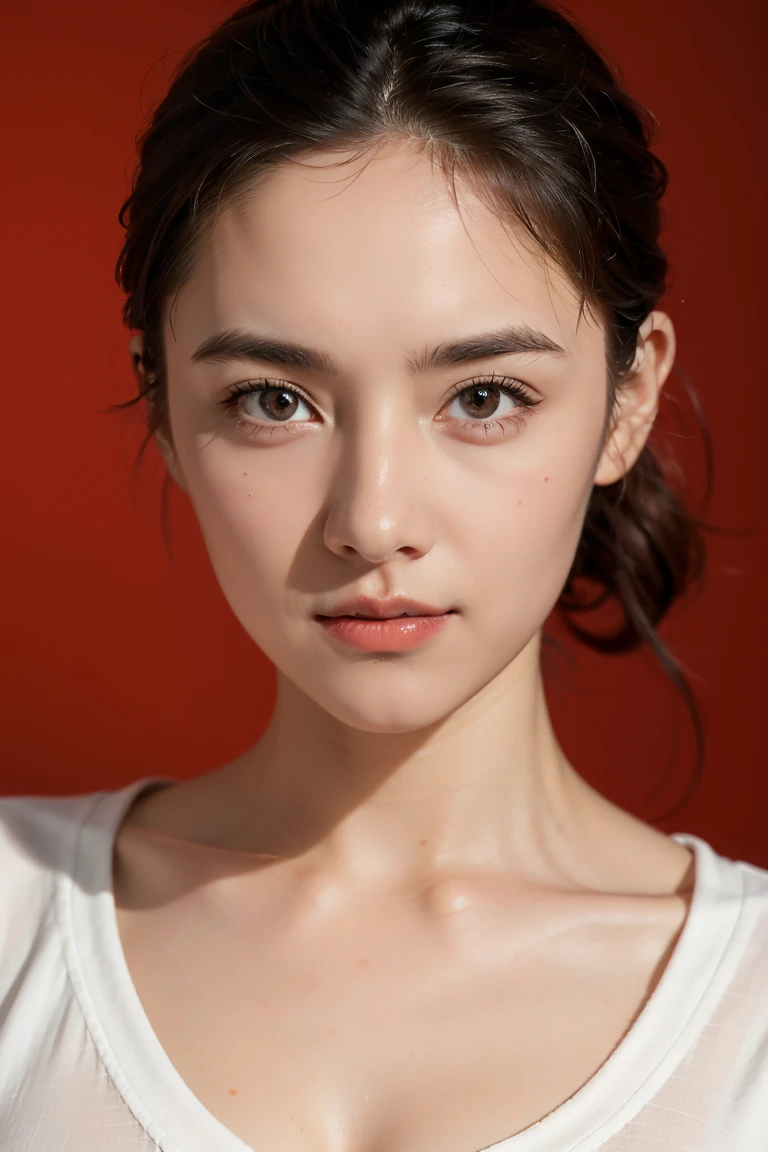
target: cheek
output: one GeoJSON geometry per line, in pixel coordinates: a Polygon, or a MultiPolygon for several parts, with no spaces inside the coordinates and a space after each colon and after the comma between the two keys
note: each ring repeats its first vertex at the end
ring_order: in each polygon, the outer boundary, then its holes
{"type": "Polygon", "coordinates": [[[511,506],[491,519],[475,518],[470,552],[473,575],[477,586],[485,589],[485,595],[477,601],[477,608],[499,623],[505,618],[514,631],[534,632],[544,621],[554,606],[566,581],[580,537],[589,489],[576,493],[563,476],[552,471],[511,492],[511,506]]]}
{"type": "Polygon", "coordinates": [[[487,590],[482,603],[511,619],[520,618],[521,611],[535,620],[545,619],[560,594],[573,561],[591,492],[600,434],[592,427],[579,429],[565,423],[559,428],[548,428],[522,449],[510,468],[464,478],[464,483],[457,487],[458,499],[447,511],[456,551],[470,569],[470,579],[487,590]]]}
{"type": "Polygon", "coordinates": [[[252,604],[254,591],[258,589],[261,598],[276,602],[288,578],[289,571],[313,518],[310,495],[314,490],[298,469],[278,468],[278,453],[263,453],[257,463],[254,454],[214,440],[204,452],[195,452],[189,466],[185,467],[190,497],[215,571],[225,594],[236,611],[243,598],[252,604]]]}

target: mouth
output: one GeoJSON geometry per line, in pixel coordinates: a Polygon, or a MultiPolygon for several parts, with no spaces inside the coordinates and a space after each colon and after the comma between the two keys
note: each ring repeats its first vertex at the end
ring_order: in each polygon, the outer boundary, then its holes
{"type": "Polygon", "coordinates": [[[322,620],[334,620],[349,619],[362,620],[371,622],[393,620],[409,619],[430,618],[446,615],[455,614],[456,610],[450,609],[443,612],[432,612],[428,613],[424,612],[402,613],[395,615],[386,615],[378,616],[359,613],[343,613],[328,615],[317,615],[315,619],[322,620]]]}
{"type": "Polygon", "coordinates": [[[459,614],[455,608],[443,609],[411,602],[407,607],[379,602],[358,603],[342,605],[332,613],[318,614],[314,617],[333,639],[345,646],[366,652],[390,653],[404,651],[419,646],[441,632],[450,619],[459,614]]]}
{"type": "Polygon", "coordinates": [[[456,608],[445,608],[399,597],[387,599],[379,599],[360,597],[345,602],[324,613],[318,613],[315,618],[319,620],[337,620],[343,618],[374,621],[411,618],[440,617],[456,613],[456,608]]]}

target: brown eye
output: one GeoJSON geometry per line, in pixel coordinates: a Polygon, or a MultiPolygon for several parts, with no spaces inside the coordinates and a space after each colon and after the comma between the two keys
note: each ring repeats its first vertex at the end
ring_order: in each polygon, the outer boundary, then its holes
{"type": "Polygon", "coordinates": [[[284,389],[263,389],[259,397],[259,404],[264,413],[271,418],[283,421],[289,419],[297,410],[300,398],[297,394],[284,389]]]}
{"type": "Polygon", "coordinates": [[[472,383],[454,389],[453,397],[448,406],[448,414],[453,418],[464,422],[468,427],[475,423],[480,427],[486,427],[486,423],[493,421],[497,423],[503,419],[518,419],[541,402],[530,395],[527,385],[513,378],[493,378],[479,379],[472,383]]]}
{"type": "Polygon", "coordinates": [[[495,414],[499,403],[500,391],[497,387],[486,384],[479,384],[468,388],[458,395],[459,403],[467,415],[479,418],[489,418],[495,414]]]}
{"type": "Polygon", "coordinates": [[[232,393],[224,403],[251,420],[265,420],[270,423],[279,422],[289,423],[298,413],[298,421],[312,419],[312,413],[306,400],[297,392],[287,387],[255,385],[248,385],[232,393]]]}

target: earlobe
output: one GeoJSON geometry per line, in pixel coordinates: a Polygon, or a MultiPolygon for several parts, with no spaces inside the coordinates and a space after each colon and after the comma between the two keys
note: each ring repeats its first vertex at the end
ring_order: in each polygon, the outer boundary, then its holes
{"type": "Polygon", "coordinates": [[[593,483],[597,485],[607,485],[616,482],[632,468],[643,450],[657,415],[662,389],[673,365],[675,353],[675,335],[671,320],[665,313],[653,311],[645,320],[639,331],[635,361],[628,377],[619,385],[613,421],[599,460],[593,483]]]}

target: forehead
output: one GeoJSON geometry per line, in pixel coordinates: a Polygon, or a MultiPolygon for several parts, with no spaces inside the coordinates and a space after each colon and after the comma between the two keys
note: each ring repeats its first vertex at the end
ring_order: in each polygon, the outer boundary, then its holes
{"type": "Polygon", "coordinates": [[[457,179],[455,201],[443,174],[422,150],[389,144],[360,157],[325,153],[283,163],[253,188],[224,204],[201,248],[194,275],[177,296],[177,306],[199,335],[200,328],[264,326],[269,330],[327,346],[337,342],[353,355],[405,345],[411,347],[495,322],[528,324],[579,357],[602,349],[602,327],[588,313],[580,319],[578,295],[562,271],[546,259],[515,220],[502,220],[457,179]]]}

